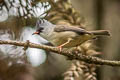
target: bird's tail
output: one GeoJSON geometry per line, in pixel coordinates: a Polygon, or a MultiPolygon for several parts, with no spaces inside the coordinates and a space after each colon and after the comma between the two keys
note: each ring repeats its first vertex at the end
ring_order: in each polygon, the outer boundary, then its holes
{"type": "Polygon", "coordinates": [[[100,35],[101,37],[101,35],[110,36],[110,32],[107,30],[97,30],[95,31],[90,31],[90,33],[91,33],[98,36],[100,35]]]}

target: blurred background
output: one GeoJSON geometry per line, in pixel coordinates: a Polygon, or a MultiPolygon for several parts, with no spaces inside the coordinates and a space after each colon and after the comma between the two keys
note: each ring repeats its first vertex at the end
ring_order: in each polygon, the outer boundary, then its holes
{"type": "MultiPolygon", "coordinates": [[[[97,45],[97,51],[101,52],[100,57],[104,59],[115,60],[119,60],[120,44],[119,45],[120,37],[119,38],[120,30],[120,0],[0,0],[0,40],[14,40],[23,41],[30,40],[30,42],[38,43],[39,44],[51,45],[50,43],[41,37],[37,36],[38,35],[32,36],[32,33],[36,30],[35,25],[37,19],[46,17],[45,18],[47,19],[53,23],[58,24],[66,24],[64,23],[65,21],[67,25],[80,25],[84,23],[85,28],[89,30],[96,30],[103,29],[110,30],[111,34],[112,34],[111,37],[102,37],[98,38],[95,42],[95,45],[97,45]],[[73,17],[69,17],[70,23],[64,16],[66,14],[61,12],[66,12],[66,13],[68,17],[68,14],[73,17]],[[80,13],[80,18],[75,22],[73,19],[73,22],[71,18],[75,18],[77,20],[76,15],[80,13]],[[57,16],[57,9],[59,14],[57,16]],[[61,19],[61,13],[62,15],[63,19],[61,19]],[[76,12],[74,10],[75,8],[76,12]],[[72,3],[72,8],[71,6],[72,3]],[[74,13],[76,14],[71,14],[74,13]],[[83,19],[84,16],[84,21],[83,19]],[[84,22],[85,19],[85,24],[84,22]]],[[[10,45],[0,45],[0,80],[120,80],[120,68],[118,67],[102,66],[96,68],[88,68],[92,66],[81,62],[76,62],[75,64],[80,66],[84,66],[83,68],[79,67],[80,69],[80,74],[79,78],[74,78],[74,77],[73,73],[75,74],[75,72],[72,73],[73,69],[73,67],[72,67],[71,74],[69,69],[71,65],[72,66],[74,66],[74,61],[67,60],[67,58],[61,55],[58,55],[53,53],[38,49],[28,48],[25,52],[22,47],[18,47],[10,45]],[[68,71],[67,70],[69,71],[67,74],[73,75],[73,76],[68,79],[64,78],[65,77],[64,73],[68,71]],[[85,68],[86,66],[89,72],[86,71],[86,75],[82,73],[84,72],[85,73],[85,68]],[[94,74],[92,74],[92,71],[94,71],[94,74]],[[95,78],[93,78],[93,77],[95,73],[95,78]],[[83,78],[83,75],[87,77],[83,78]],[[88,72],[89,74],[90,75],[87,75],[88,72]]]]}
{"type": "MultiPolygon", "coordinates": [[[[120,17],[120,10],[119,12],[120,5],[120,1],[118,0],[75,0],[77,1],[72,1],[73,4],[75,8],[79,10],[80,12],[85,18],[88,22],[88,27],[94,29],[105,29],[110,30],[111,34],[112,34],[110,38],[99,39],[97,42],[98,47],[99,47],[102,52],[102,53],[101,57],[105,59],[116,60],[120,60],[119,57],[120,57],[119,52],[120,54],[119,50],[120,46],[119,40],[120,42],[120,35],[119,37],[120,31],[120,26],[119,28],[120,22],[119,23],[120,17]]],[[[119,80],[120,78],[120,68],[116,67],[112,68],[114,67],[103,66],[97,70],[100,72],[98,72],[98,76],[100,80],[119,80]]]]}

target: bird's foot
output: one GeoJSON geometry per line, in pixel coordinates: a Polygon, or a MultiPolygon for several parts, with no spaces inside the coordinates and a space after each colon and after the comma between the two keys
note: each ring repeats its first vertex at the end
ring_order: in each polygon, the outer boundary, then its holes
{"type": "Polygon", "coordinates": [[[57,47],[61,53],[62,50],[62,47],[68,44],[72,39],[70,37],[67,41],[67,42],[64,43],[57,47]]]}
{"type": "Polygon", "coordinates": [[[61,53],[62,49],[62,46],[61,45],[57,47],[61,53]]]}

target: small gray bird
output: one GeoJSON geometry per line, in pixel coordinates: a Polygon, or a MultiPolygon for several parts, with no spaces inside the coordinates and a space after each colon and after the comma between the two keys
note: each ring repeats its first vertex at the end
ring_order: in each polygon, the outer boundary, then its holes
{"type": "Polygon", "coordinates": [[[106,30],[102,30],[88,31],[84,29],[76,27],[64,25],[55,25],[44,19],[41,19],[37,21],[36,25],[37,29],[36,32],[32,33],[35,34],[37,34],[41,36],[42,37],[47,40],[55,46],[58,46],[60,48],[65,47],[63,48],[75,47],[79,45],[80,45],[86,41],[97,37],[98,36],[104,35],[109,36],[110,36],[110,33],[106,30]]]}

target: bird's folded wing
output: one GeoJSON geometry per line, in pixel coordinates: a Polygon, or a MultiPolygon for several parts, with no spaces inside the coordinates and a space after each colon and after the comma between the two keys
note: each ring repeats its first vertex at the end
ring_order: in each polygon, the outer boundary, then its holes
{"type": "Polygon", "coordinates": [[[62,25],[57,25],[54,29],[55,32],[62,32],[67,31],[71,31],[75,32],[79,34],[92,34],[90,32],[86,31],[86,30],[81,28],[69,26],[71,27],[68,26],[62,25]]]}

